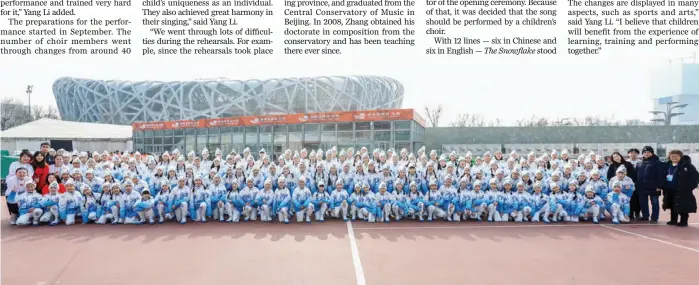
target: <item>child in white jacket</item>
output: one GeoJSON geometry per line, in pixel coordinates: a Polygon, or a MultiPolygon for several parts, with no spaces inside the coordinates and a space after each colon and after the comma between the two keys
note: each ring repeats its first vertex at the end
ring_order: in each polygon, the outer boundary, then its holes
{"type": "Polygon", "coordinates": [[[109,184],[109,190],[105,187],[99,201],[101,205],[102,213],[99,218],[97,222],[99,224],[104,224],[110,221],[112,225],[116,225],[118,223],[120,212],[119,208],[119,204],[121,200],[121,189],[118,183],[109,184]]]}
{"type": "Polygon", "coordinates": [[[56,226],[60,221],[58,207],[61,194],[58,193],[59,187],[58,183],[54,181],[49,186],[49,193],[43,197],[41,202],[43,210],[43,213],[39,220],[41,222],[49,222],[49,226],[56,226]]]}
{"type": "Polygon", "coordinates": [[[542,193],[542,185],[539,183],[535,183],[533,188],[535,192],[532,194],[530,199],[532,208],[532,217],[531,222],[539,222],[541,218],[545,224],[550,222],[549,218],[550,214],[549,199],[548,195],[542,193]]]}
{"type": "Polygon", "coordinates": [[[600,197],[596,195],[594,186],[588,185],[585,189],[585,193],[583,201],[583,207],[581,212],[581,216],[585,222],[589,219],[591,215],[594,224],[598,224],[599,220],[600,212],[604,210],[603,208],[604,202],[600,197]]]}
{"type": "Polygon", "coordinates": [[[36,183],[32,180],[27,180],[27,182],[25,185],[26,191],[18,195],[17,202],[19,210],[19,216],[16,221],[16,225],[27,225],[31,224],[38,227],[40,218],[43,213],[41,205],[42,196],[35,191],[36,183]]]}
{"type": "Polygon", "coordinates": [[[141,199],[141,195],[134,190],[133,182],[127,180],[124,184],[124,192],[121,196],[120,209],[120,223],[127,224],[139,224],[144,221],[139,220],[139,216],[136,210],[136,205],[141,199]]]}
{"type": "Polygon", "coordinates": [[[166,180],[162,180],[160,184],[160,191],[156,195],[154,200],[155,208],[157,209],[158,219],[158,223],[162,223],[166,220],[172,220],[172,194],[170,190],[171,186],[170,182],[166,180]]]}
{"type": "Polygon", "coordinates": [[[174,213],[177,220],[182,224],[186,223],[189,212],[189,206],[192,194],[191,190],[186,184],[186,178],[183,176],[179,176],[177,182],[177,186],[172,191],[172,209],[174,213]]]}
{"type": "Polygon", "coordinates": [[[390,222],[390,216],[392,208],[394,202],[393,195],[387,191],[387,186],[385,182],[381,182],[379,188],[379,192],[375,195],[377,200],[379,209],[377,212],[378,221],[388,223],[390,222]]]}
{"type": "Polygon", "coordinates": [[[352,220],[356,220],[358,218],[363,220],[365,218],[361,214],[360,209],[362,208],[364,195],[362,193],[362,183],[358,182],[354,184],[354,192],[350,195],[348,200],[350,205],[350,215],[352,220]]]}
{"type": "Polygon", "coordinates": [[[566,209],[568,202],[567,195],[561,191],[559,184],[555,183],[550,183],[551,194],[549,195],[551,208],[553,212],[552,222],[556,222],[565,220],[568,216],[566,209]]]}
{"type": "Polygon", "coordinates": [[[343,179],[338,179],[335,186],[335,190],[331,192],[330,198],[331,216],[336,219],[341,218],[345,221],[349,220],[347,219],[349,205],[348,207],[347,201],[349,197],[348,193],[343,189],[344,183],[343,179]]]}
{"type": "Polygon", "coordinates": [[[447,214],[441,207],[443,201],[441,192],[437,188],[437,181],[434,180],[429,183],[430,190],[427,193],[425,200],[428,206],[427,208],[428,212],[428,216],[427,220],[432,221],[437,218],[446,218],[447,214]]]}
{"type": "Polygon", "coordinates": [[[216,174],[212,180],[209,185],[208,190],[211,194],[211,202],[210,207],[212,210],[213,218],[217,219],[221,222],[224,222],[225,208],[226,197],[227,191],[224,183],[222,183],[222,178],[216,174]]]}
{"type": "Polygon", "coordinates": [[[138,214],[140,220],[139,223],[147,222],[151,225],[155,224],[154,217],[154,209],[153,211],[154,204],[154,200],[151,196],[150,191],[144,189],[141,193],[141,199],[134,206],[135,210],[138,214]]]}
{"type": "Polygon", "coordinates": [[[618,224],[621,222],[628,223],[629,221],[628,215],[630,210],[629,206],[630,200],[622,191],[622,186],[621,182],[615,182],[612,186],[612,192],[608,193],[606,197],[607,210],[608,210],[612,217],[612,221],[614,224],[618,224]]]}
{"type": "Polygon", "coordinates": [[[262,222],[271,222],[274,214],[273,210],[275,196],[274,192],[272,188],[273,182],[269,179],[265,179],[263,188],[256,197],[256,204],[259,205],[259,212],[260,218],[262,222]]]}
{"type": "Polygon", "coordinates": [[[328,210],[329,206],[330,196],[325,189],[325,185],[324,181],[320,181],[317,186],[318,188],[317,192],[313,194],[311,201],[314,210],[315,216],[315,220],[318,221],[323,222],[328,210]]]}
{"type": "Polygon", "coordinates": [[[289,219],[291,212],[292,203],[291,202],[291,193],[287,187],[286,189],[286,179],[282,176],[278,178],[278,188],[275,192],[275,198],[274,196],[275,203],[274,207],[280,223],[289,224],[289,219]]]}
{"type": "Polygon", "coordinates": [[[83,184],[82,188],[83,198],[81,208],[82,223],[86,224],[91,221],[96,222],[98,221],[101,206],[99,202],[101,193],[93,193],[91,188],[89,184],[83,184]]]}
{"type": "Polygon", "coordinates": [[[61,195],[61,199],[59,199],[59,215],[61,215],[66,225],[73,225],[75,222],[75,218],[80,210],[80,206],[82,202],[82,197],[79,192],[75,191],[76,185],[72,179],[65,182],[66,191],[61,195]]]}
{"type": "Polygon", "coordinates": [[[194,186],[192,198],[191,202],[192,204],[192,217],[194,221],[199,221],[205,224],[206,220],[207,214],[210,210],[209,206],[210,202],[211,193],[206,188],[203,183],[203,179],[197,175],[194,179],[194,186]]]}

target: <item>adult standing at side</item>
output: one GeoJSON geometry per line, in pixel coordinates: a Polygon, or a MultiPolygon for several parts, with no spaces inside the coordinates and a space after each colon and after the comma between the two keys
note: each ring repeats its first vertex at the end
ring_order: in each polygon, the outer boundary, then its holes
{"type": "Polygon", "coordinates": [[[669,154],[669,160],[667,163],[666,179],[663,196],[664,208],[669,207],[671,218],[667,225],[675,225],[683,227],[687,227],[689,213],[696,213],[697,207],[695,196],[692,194],[693,190],[699,186],[699,174],[696,169],[691,163],[691,159],[678,150],[672,150],[669,154]]]}
{"type": "Polygon", "coordinates": [[[650,146],[645,146],[642,151],[643,158],[636,170],[636,192],[638,192],[638,196],[642,217],[637,220],[644,221],[649,221],[653,224],[657,224],[660,208],[659,199],[666,177],[667,165],[661,162],[654,152],[654,149],[650,146]],[[651,212],[649,218],[649,199],[651,204],[651,212]]]}

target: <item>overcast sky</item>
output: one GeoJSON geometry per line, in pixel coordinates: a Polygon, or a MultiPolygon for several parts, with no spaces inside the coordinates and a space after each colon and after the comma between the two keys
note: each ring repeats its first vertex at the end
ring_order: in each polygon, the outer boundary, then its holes
{"type": "MultiPolygon", "coordinates": [[[[51,84],[58,78],[65,76],[95,79],[144,80],[168,81],[201,78],[262,79],[280,77],[300,77],[330,75],[376,75],[394,77],[405,86],[404,107],[420,109],[441,104],[445,105],[444,126],[461,113],[481,114],[489,119],[499,118],[506,124],[513,124],[516,120],[534,115],[554,118],[596,116],[621,120],[650,118],[648,112],[652,107],[649,90],[651,72],[655,69],[668,66],[668,60],[692,55],[698,48],[685,46],[660,48],[651,47],[617,48],[606,46],[600,56],[563,56],[547,57],[525,56],[427,56],[422,54],[430,41],[420,34],[417,46],[381,47],[354,46],[344,49],[343,56],[286,56],[282,54],[282,41],[277,38],[275,46],[278,55],[265,57],[239,56],[140,56],[140,39],[131,47],[134,52],[132,56],[53,57],[49,56],[2,57],[2,75],[0,79],[0,96],[27,99],[24,92],[27,84],[34,84],[32,104],[55,105],[51,84]]],[[[565,25],[548,31],[513,29],[507,30],[509,34],[530,35],[548,32],[558,34],[560,43],[565,41],[565,25]]],[[[494,30],[474,29],[467,31],[452,30],[453,35],[490,38],[494,30]]],[[[134,29],[134,40],[146,34],[146,30],[134,29]]],[[[565,53],[566,45],[558,45],[559,53],[565,53]]],[[[140,19],[139,15],[132,14],[135,20],[140,19]]],[[[273,26],[281,26],[279,19],[273,26]]]]}

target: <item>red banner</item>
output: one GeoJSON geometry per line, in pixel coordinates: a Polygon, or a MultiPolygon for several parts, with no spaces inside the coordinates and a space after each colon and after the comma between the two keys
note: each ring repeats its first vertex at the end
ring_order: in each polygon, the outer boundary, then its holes
{"type": "Polygon", "coordinates": [[[409,110],[398,109],[396,110],[377,110],[367,111],[353,112],[353,121],[371,121],[394,120],[413,120],[413,110],[409,109],[409,110]]]}
{"type": "Polygon", "coordinates": [[[212,119],[203,119],[204,123],[207,127],[229,127],[242,126],[242,123],[240,118],[216,118],[212,119]]]}
{"type": "Polygon", "coordinates": [[[279,115],[255,116],[241,117],[244,126],[248,126],[271,125],[279,125],[286,124],[287,118],[285,118],[289,115],[283,114],[279,115]]]}
{"type": "Polygon", "coordinates": [[[133,130],[158,130],[165,129],[166,122],[136,122],[138,123],[133,123],[132,126],[133,130]]]}
{"type": "Polygon", "coordinates": [[[175,129],[196,128],[203,128],[207,127],[206,125],[206,121],[204,120],[200,120],[196,121],[192,120],[180,120],[176,121],[170,121],[166,122],[165,129],[175,129]]]}
{"type": "Polygon", "coordinates": [[[250,116],[226,118],[201,119],[196,121],[192,120],[187,120],[156,122],[137,122],[132,125],[133,130],[155,130],[172,129],[195,128],[222,127],[247,126],[274,125],[281,125],[313,123],[354,122],[396,120],[414,120],[423,127],[426,125],[424,120],[417,112],[412,109],[391,109],[389,110],[353,111],[337,112],[330,112],[299,114],[288,114],[257,116],[250,116]]]}

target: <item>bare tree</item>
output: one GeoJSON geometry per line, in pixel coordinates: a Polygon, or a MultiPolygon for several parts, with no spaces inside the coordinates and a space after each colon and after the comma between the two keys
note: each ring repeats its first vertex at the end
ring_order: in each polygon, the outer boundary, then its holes
{"type": "Polygon", "coordinates": [[[486,120],[482,115],[474,114],[462,113],[457,116],[457,119],[450,123],[452,127],[495,127],[500,125],[500,119],[490,120],[486,120]]]}
{"type": "Polygon", "coordinates": [[[55,119],[60,119],[59,113],[56,107],[50,106],[47,107],[38,105],[35,105],[31,107],[32,112],[31,113],[31,121],[36,120],[44,118],[55,119]]]}
{"type": "Polygon", "coordinates": [[[530,120],[528,119],[520,119],[516,121],[517,126],[522,127],[531,126],[530,124],[530,120]]]}
{"type": "Polygon", "coordinates": [[[470,118],[470,125],[473,127],[483,127],[487,125],[487,123],[485,119],[480,115],[471,115],[470,118]]]}
{"type": "Polygon", "coordinates": [[[517,126],[526,127],[564,126],[639,126],[648,125],[648,123],[636,119],[623,121],[617,120],[612,116],[607,118],[601,117],[589,116],[582,118],[565,118],[557,119],[539,118],[534,115],[530,118],[526,118],[517,120],[517,126]]]}
{"type": "Polygon", "coordinates": [[[439,124],[443,110],[443,106],[440,104],[433,108],[427,107],[424,108],[424,109],[426,117],[428,122],[428,126],[433,127],[437,127],[439,124]]]}
{"type": "Polygon", "coordinates": [[[463,113],[462,114],[458,114],[458,115],[455,121],[451,122],[451,126],[454,127],[481,127],[485,126],[485,121],[481,116],[473,114],[463,113]]]}
{"type": "Polygon", "coordinates": [[[5,130],[14,127],[36,120],[43,118],[60,119],[59,113],[56,107],[52,106],[45,106],[35,105],[31,107],[31,115],[30,117],[29,107],[20,100],[15,98],[3,98],[0,102],[0,129],[5,130]]]}
{"type": "Polygon", "coordinates": [[[28,120],[28,107],[19,100],[15,98],[3,98],[0,102],[0,129],[4,130],[26,123],[28,120]]]}
{"type": "Polygon", "coordinates": [[[467,127],[468,125],[468,119],[469,115],[467,114],[458,114],[456,119],[455,120],[451,122],[451,126],[454,127],[467,127]]]}
{"type": "Polygon", "coordinates": [[[614,119],[614,117],[608,118],[603,118],[597,117],[589,116],[584,118],[584,126],[618,126],[622,124],[619,121],[614,119]]]}
{"type": "Polygon", "coordinates": [[[570,126],[574,123],[571,122],[570,118],[563,118],[559,119],[551,120],[550,125],[553,126],[570,126]]]}
{"type": "Polygon", "coordinates": [[[645,126],[650,124],[648,123],[638,119],[629,119],[631,120],[626,120],[624,123],[625,126],[645,126]]]}
{"type": "Polygon", "coordinates": [[[533,114],[531,118],[529,118],[521,119],[516,121],[518,126],[523,127],[541,127],[550,126],[551,122],[546,118],[541,117],[541,118],[537,117],[533,114]]]}

